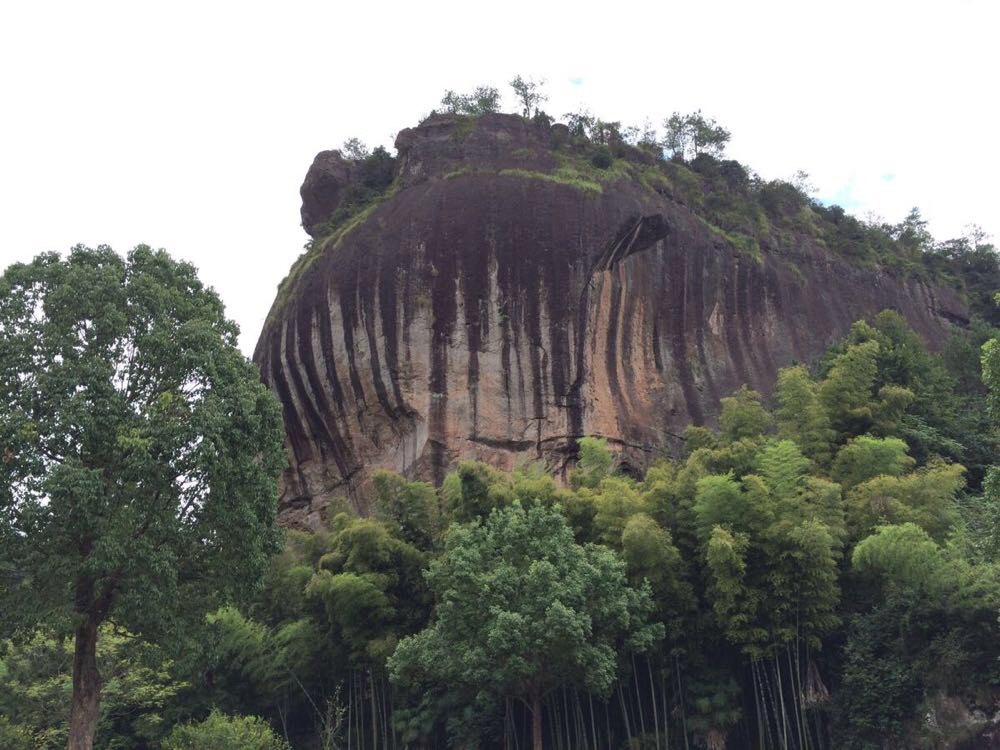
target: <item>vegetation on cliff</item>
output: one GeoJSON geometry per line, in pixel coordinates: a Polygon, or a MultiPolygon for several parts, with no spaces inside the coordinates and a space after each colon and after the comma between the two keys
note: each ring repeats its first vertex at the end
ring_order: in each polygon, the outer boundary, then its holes
{"type": "MultiPolygon", "coordinates": [[[[545,100],[540,83],[517,77],[510,83],[524,119],[539,131],[544,150],[525,154],[541,163],[498,171],[501,176],[546,180],[596,194],[625,181],[686,206],[725,244],[737,252],[759,259],[762,250],[787,255],[794,264],[797,247],[810,242],[861,267],[883,269],[900,276],[956,286],[963,291],[973,312],[996,325],[1000,317],[990,297],[1000,284],[1000,266],[994,246],[978,228],[971,226],[965,236],[938,242],[930,233],[917,207],[896,224],[877,217],[861,219],[815,198],[804,171],[786,180],[765,180],[745,165],[724,156],[731,133],[702,112],[671,114],[658,129],[647,120],[642,127],[604,120],[585,110],[563,114],[565,135],[552,130],[554,119],[540,108],[545,100]],[[544,156],[556,158],[553,168],[540,166],[544,156]]],[[[356,168],[336,209],[320,223],[306,227],[313,237],[281,286],[270,320],[282,309],[303,271],[322,253],[335,246],[369,218],[376,207],[399,191],[399,160],[380,147],[370,151],[358,138],[351,138],[338,153],[356,168]]],[[[456,117],[452,138],[467,139],[485,115],[501,112],[502,96],[497,88],[482,85],[467,95],[449,91],[424,123],[443,113],[456,117]]],[[[448,179],[489,170],[472,159],[443,175],[428,175],[429,179],[448,179]]]]}

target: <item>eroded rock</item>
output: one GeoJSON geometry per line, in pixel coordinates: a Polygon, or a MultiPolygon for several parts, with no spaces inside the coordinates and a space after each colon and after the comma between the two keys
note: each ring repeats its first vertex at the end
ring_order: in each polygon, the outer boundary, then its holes
{"type": "MultiPolygon", "coordinates": [[[[630,466],[645,467],[658,454],[676,452],[683,427],[713,421],[723,397],[744,382],[768,393],[781,366],[817,357],[856,320],[893,307],[928,341],[938,344],[964,309],[953,292],[851,265],[804,236],[763,247],[760,259],[739,253],[678,200],[625,171],[598,178],[566,167],[576,163],[567,134],[509,115],[488,115],[477,121],[438,115],[397,138],[396,191],[339,240],[321,251],[283,289],[258,344],[254,359],[284,407],[290,465],[282,480],[281,520],[286,526],[317,526],[331,497],[344,496],[366,513],[369,472],[381,467],[437,482],[461,458],[479,459],[507,469],[527,457],[564,469],[582,435],[605,436],[630,466]]],[[[303,185],[303,224],[314,226],[335,202],[343,161],[323,152],[303,185]]]]}

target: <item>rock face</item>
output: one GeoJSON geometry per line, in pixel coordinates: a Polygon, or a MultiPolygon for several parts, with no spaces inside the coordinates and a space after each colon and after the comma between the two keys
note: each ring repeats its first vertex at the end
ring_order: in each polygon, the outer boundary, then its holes
{"type": "MultiPolygon", "coordinates": [[[[282,480],[281,519],[288,526],[315,527],[332,497],[344,497],[365,513],[369,472],[381,467],[437,482],[459,459],[474,458],[505,468],[530,457],[564,469],[581,435],[603,435],[630,466],[643,467],[659,454],[676,452],[684,426],[713,421],[721,398],[745,382],[768,393],[781,366],[816,357],[857,319],[893,307],[933,345],[965,311],[953,292],[855,267],[803,236],[790,243],[764,245],[759,259],[740,253],[665,188],[652,188],[627,170],[596,184],[567,169],[566,128],[537,125],[512,115],[487,115],[476,121],[438,115],[398,135],[396,177],[390,196],[332,240],[300,261],[282,288],[254,354],[264,379],[283,404],[290,465],[282,480]]],[[[316,159],[303,187],[303,225],[311,229],[336,209],[351,169],[327,151],[316,159]]],[[[648,158],[637,152],[629,156],[638,170],[648,158]]]]}

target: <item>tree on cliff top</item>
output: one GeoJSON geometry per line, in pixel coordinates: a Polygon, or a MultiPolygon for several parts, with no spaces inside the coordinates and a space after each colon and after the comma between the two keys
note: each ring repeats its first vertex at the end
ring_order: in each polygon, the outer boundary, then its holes
{"type": "Polygon", "coordinates": [[[441,101],[444,111],[455,114],[476,116],[499,111],[500,101],[500,94],[496,88],[488,86],[479,86],[469,94],[459,94],[451,90],[447,90],[441,101]]]}
{"type": "Polygon", "coordinates": [[[663,146],[674,155],[684,159],[691,159],[703,153],[716,157],[721,157],[731,136],[730,131],[720,125],[712,118],[706,119],[699,110],[685,115],[675,112],[663,122],[666,133],[663,146]]]}
{"type": "Polygon", "coordinates": [[[125,260],[108,248],[89,249],[78,245],[65,260],[54,254],[43,254],[30,263],[11,266],[0,280],[0,573],[8,578],[0,592],[0,637],[45,625],[75,636],[69,749],[91,749],[99,715],[101,685],[95,655],[100,625],[109,623],[148,638],[168,639],[183,633],[182,622],[200,617],[224,595],[253,587],[279,542],[275,524],[277,474],[284,463],[279,408],[237,346],[237,330],[215,292],[202,286],[193,267],[140,245],[125,260]]]}
{"type": "Polygon", "coordinates": [[[402,640],[388,663],[392,677],[398,683],[417,685],[426,680],[470,691],[486,699],[512,698],[522,701],[532,715],[533,748],[542,749],[542,707],[544,695],[560,685],[575,684],[599,695],[608,693],[616,677],[619,646],[642,652],[663,636],[663,626],[646,621],[652,607],[648,586],[638,591],[627,585],[625,566],[611,550],[597,545],[578,545],[560,511],[538,505],[525,509],[518,504],[493,512],[484,523],[454,526],[447,535],[445,554],[433,562],[426,577],[438,600],[435,623],[419,633],[402,640]]]}
{"type": "Polygon", "coordinates": [[[524,78],[518,74],[509,84],[512,88],[522,107],[522,114],[526,119],[537,115],[540,111],[540,105],[547,100],[548,96],[542,93],[541,88],[544,84],[544,80],[538,81],[524,78]]]}

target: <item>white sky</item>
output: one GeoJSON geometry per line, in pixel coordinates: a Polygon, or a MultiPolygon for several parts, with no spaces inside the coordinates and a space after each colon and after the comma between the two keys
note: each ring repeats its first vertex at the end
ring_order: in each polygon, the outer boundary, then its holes
{"type": "Polygon", "coordinates": [[[501,87],[517,73],[548,79],[548,111],[556,116],[585,104],[597,116],[632,124],[699,107],[733,131],[729,153],[771,179],[806,169],[823,200],[835,200],[860,216],[872,211],[894,222],[918,204],[938,238],[957,236],[969,222],[999,234],[1000,116],[997,93],[1000,64],[1000,2],[993,0],[786,2],[543,2],[362,2],[60,2],[3,0],[0,10],[0,266],[79,243],[108,244],[123,252],[142,241],[195,263],[242,328],[242,347],[251,352],[278,283],[302,249],[298,189],[315,152],[339,146],[349,135],[390,146],[395,133],[435,107],[446,87],[463,91],[483,82],[501,87]]]}

